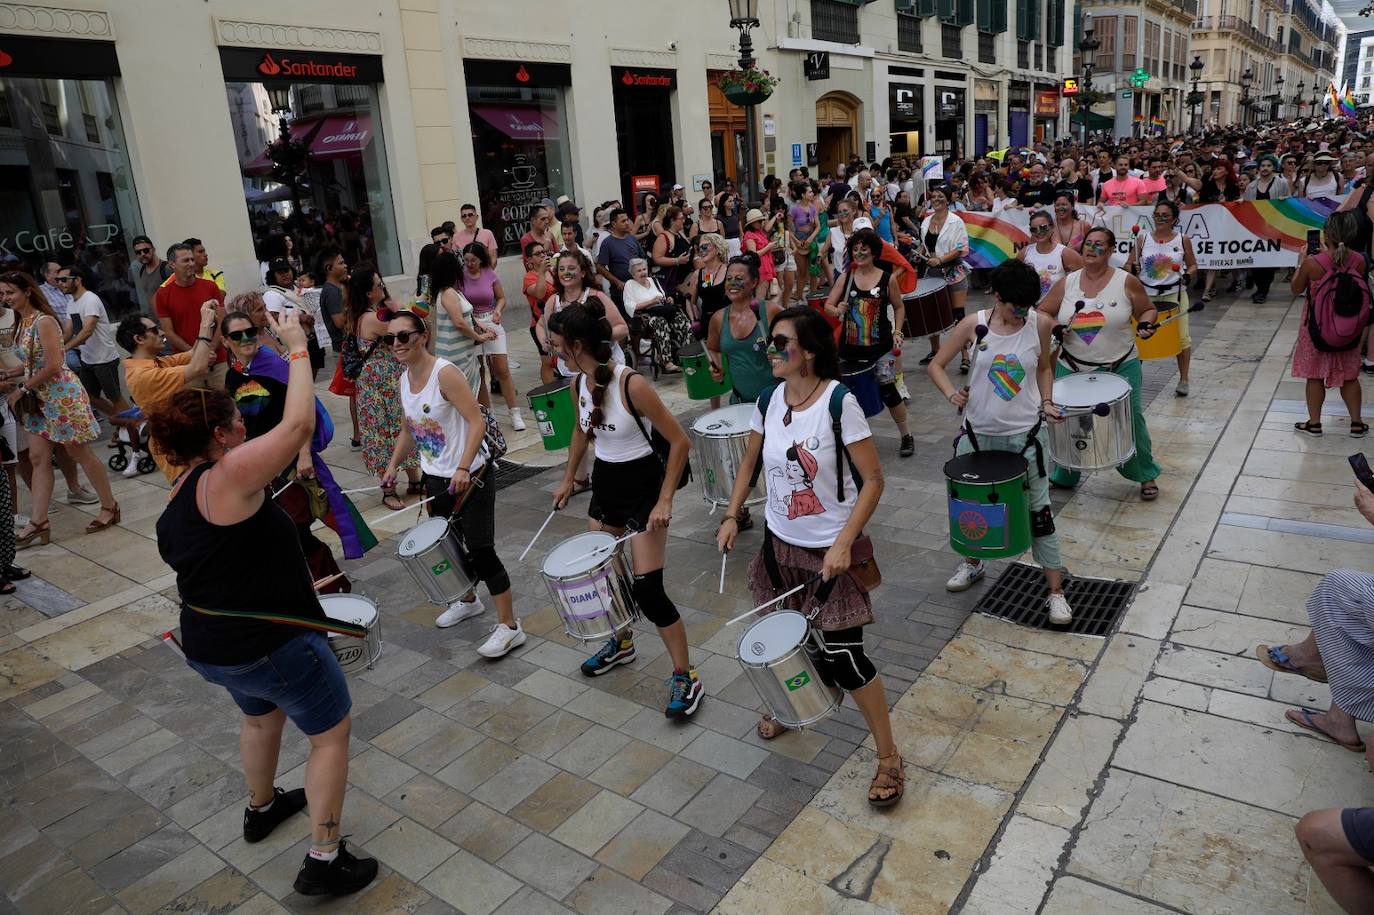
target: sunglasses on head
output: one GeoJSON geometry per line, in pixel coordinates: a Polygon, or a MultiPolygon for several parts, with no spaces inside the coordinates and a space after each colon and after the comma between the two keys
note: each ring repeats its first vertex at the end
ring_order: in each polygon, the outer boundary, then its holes
{"type": "Polygon", "coordinates": [[[228,331],[226,335],[229,339],[235,342],[254,341],[258,338],[258,332],[257,328],[248,328],[248,329],[228,331]]]}
{"type": "Polygon", "coordinates": [[[407,344],[413,339],[419,337],[421,332],[417,331],[400,331],[395,333],[387,333],[380,336],[379,341],[382,345],[390,347],[398,342],[403,345],[407,344]]]}

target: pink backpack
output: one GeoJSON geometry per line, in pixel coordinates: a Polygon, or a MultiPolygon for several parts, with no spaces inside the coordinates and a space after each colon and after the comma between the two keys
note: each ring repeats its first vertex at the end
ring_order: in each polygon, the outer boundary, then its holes
{"type": "Polygon", "coordinates": [[[1314,346],[1321,352],[1335,352],[1346,351],[1358,345],[1364,328],[1369,324],[1371,309],[1371,292],[1362,268],[1355,257],[1349,257],[1343,267],[1337,267],[1329,254],[1324,252],[1312,258],[1323,268],[1324,274],[1313,286],[1309,301],[1307,329],[1314,346]]]}

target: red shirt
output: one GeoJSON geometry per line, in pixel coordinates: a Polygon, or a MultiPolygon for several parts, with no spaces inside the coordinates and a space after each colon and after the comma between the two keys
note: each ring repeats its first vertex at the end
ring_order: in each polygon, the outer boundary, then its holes
{"type": "Polygon", "coordinates": [[[903,257],[895,246],[883,240],[881,253],[878,260],[897,268],[903,268],[901,273],[897,276],[899,284],[899,290],[904,296],[915,291],[917,284],[916,272],[910,263],[903,257]]]}
{"type": "MultiPolygon", "coordinates": [[[[197,277],[190,287],[182,287],[174,281],[158,288],[154,298],[155,312],[159,319],[171,319],[173,329],[187,344],[193,346],[200,329],[200,308],[203,303],[213,297],[223,306],[226,294],[214,282],[197,277]]],[[[221,346],[215,361],[222,362],[227,359],[227,352],[221,346]]]]}
{"type": "MultiPolygon", "coordinates": [[[[539,321],[542,315],[543,305],[544,300],[532,294],[531,290],[538,284],[540,278],[538,274],[532,271],[526,271],[522,286],[522,290],[530,307],[530,326],[534,327],[539,321]]],[[[546,287],[551,289],[551,283],[546,287]]]]}

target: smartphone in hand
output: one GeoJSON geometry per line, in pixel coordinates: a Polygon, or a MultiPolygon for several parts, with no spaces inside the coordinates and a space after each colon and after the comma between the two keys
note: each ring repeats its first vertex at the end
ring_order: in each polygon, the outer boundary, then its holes
{"type": "Polygon", "coordinates": [[[1307,231],[1307,252],[1310,257],[1321,252],[1321,230],[1317,229],[1307,231]]]}
{"type": "Polygon", "coordinates": [[[1348,460],[1358,480],[1368,489],[1374,492],[1374,473],[1363,453],[1357,453],[1349,456],[1348,460]]]}

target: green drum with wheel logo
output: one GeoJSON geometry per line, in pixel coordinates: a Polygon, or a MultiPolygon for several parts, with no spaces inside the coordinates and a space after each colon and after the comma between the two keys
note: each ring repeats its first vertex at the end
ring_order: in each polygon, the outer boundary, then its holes
{"type": "Polygon", "coordinates": [[[560,378],[550,383],[531,390],[527,396],[531,411],[536,421],[546,451],[555,451],[568,448],[576,425],[576,413],[571,391],[571,378],[560,378]]]}
{"type": "Polygon", "coordinates": [[[683,372],[688,397],[693,400],[704,400],[729,394],[733,388],[729,368],[728,357],[721,353],[721,363],[724,370],[722,381],[716,382],[710,374],[711,363],[700,341],[693,341],[679,351],[679,361],[683,372]]]}
{"type": "Polygon", "coordinates": [[[1028,481],[1028,463],[1022,455],[1001,451],[981,451],[958,456],[945,464],[944,471],[947,481],[950,540],[953,549],[964,556],[981,560],[1016,556],[1030,548],[1032,541],[1028,481]]]}

